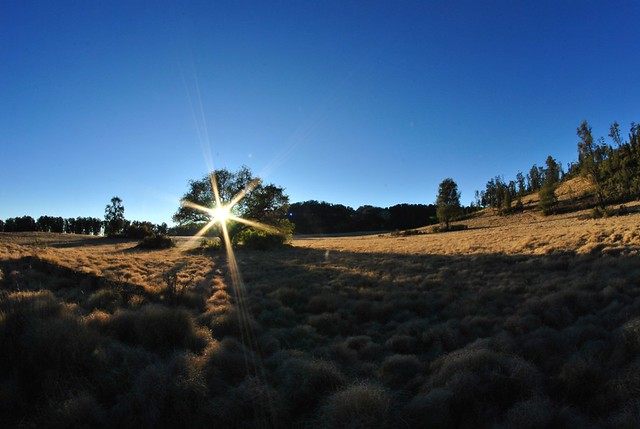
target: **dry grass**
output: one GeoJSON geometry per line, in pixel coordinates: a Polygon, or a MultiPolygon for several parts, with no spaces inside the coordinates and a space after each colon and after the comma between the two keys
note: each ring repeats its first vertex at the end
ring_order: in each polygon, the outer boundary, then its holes
{"type": "Polygon", "coordinates": [[[346,251],[361,253],[385,253],[403,255],[463,255],[486,254],[529,255],[550,254],[556,252],[574,252],[580,254],[599,252],[635,254],[640,248],[640,217],[637,213],[640,209],[640,203],[635,202],[626,206],[633,214],[602,219],[589,219],[589,210],[553,216],[544,216],[530,209],[511,216],[500,216],[487,210],[479,216],[457,223],[468,225],[468,230],[436,234],[431,232],[431,228],[421,229],[427,234],[403,236],[388,234],[351,237],[317,238],[307,238],[293,240],[296,247],[324,250],[329,252],[346,251]]]}
{"type": "MultiPolygon", "coordinates": [[[[629,215],[597,220],[586,219],[587,211],[544,218],[531,209],[536,202],[526,200],[528,211],[506,218],[486,213],[464,222],[469,230],[399,237],[390,235],[296,239],[292,247],[270,251],[239,251],[237,256],[244,283],[242,294],[232,287],[224,253],[200,253],[180,248],[152,251],[136,250],[134,242],[80,236],[31,233],[0,235],[0,426],[207,427],[213,422],[223,427],[439,427],[446,428],[599,427],[638,427],[640,395],[640,238],[638,204],[629,205],[629,215]]],[[[575,184],[561,195],[586,192],[575,184]]]]}

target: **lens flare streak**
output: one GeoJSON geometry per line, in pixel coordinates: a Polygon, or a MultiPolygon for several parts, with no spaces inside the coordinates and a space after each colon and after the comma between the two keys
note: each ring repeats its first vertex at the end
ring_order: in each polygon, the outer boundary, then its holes
{"type": "MultiPolygon", "coordinates": [[[[246,296],[243,281],[233,249],[228,227],[230,221],[241,223],[254,228],[274,233],[280,232],[278,228],[232,214],[232,209],[252,190],[259,184],[259,179],[254,180],[235,196],[226,204],[222,202],[215,175],[211,173],[210,178],[214,196],[214,207],[210,208],[185,200],[181,200],[181,205],[200,211],[210,218],[209,222],[188,241],[186,246],[192,246],[194,241],[203,236],[218,223],[221,229],[233,291],[237,301],[238,314],[241,340],[248,350],[253,350],[256,354],[256,360],[249,359],[248,354],[244,354],[244,362],[248,375],[263,383],[266,379],[266,374],[260,358],[259,345],[251,324],[251,317],[246,306],[246,296]]],[[[275,407],[270,398],[267,398],[268,403],[266,408],[254,402],[255,423],[260,427],[269,428],[275,427],[275,407]]]]}

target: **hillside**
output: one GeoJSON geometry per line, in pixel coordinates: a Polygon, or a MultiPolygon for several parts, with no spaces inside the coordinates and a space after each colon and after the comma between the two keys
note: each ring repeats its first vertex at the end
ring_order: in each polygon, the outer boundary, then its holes
{"type": "MultiPolygon", "coordinates": [[[[455,224],[465,224],[469,229],[439,234],[432,233],[433,227],[420,228],[421,235],[410,235],[404,236],[391,233],[356,237],[306,238],[293,240],[296,246],[315,249],[340,250],[369,253],[460,255],[484,254],[537,255],[559,252],[582,254],[598,253],[607,254],[636,254],[640,248],[640,202],[625,204],[628,215],[599,219],[590,219],[590,208],[552,216],[543,216],[536,207],[538,202],[537,193],[522,198],[525,208],[523,212],[507,216],[497,215],[489,208],[455,224]]],[[[583,179],[577,178],[563,183],[556,193],[561,204],[579,197],[590,189],[583,179]]]]}
{"type": "MultiPolygon", "coordinates": [[[[638,203],[628,204],[629,215],[593,220],[584,211],[545,217],[533,209],[535,201],[529,200],[523,213],[504,217],[485,212],[463,222],[469,229],[450,233],[401,236],[390,234],[350,237],[296,239],[292,247],[271,251],[238,251],[237,258],[243,284],[236,285],[224,252],[209,253],[183,247],[154,251],[137,251],[135,242],[82,236],[38,233],[0,233],[0,422],[1,426],[207,427],[213,422],[222,427],[504,428],[575,427],[631,428],[638,427],[640,326],[640,218],[638,203]]],[[[584,191],[564,189],[561,196],[584,191]]]]}

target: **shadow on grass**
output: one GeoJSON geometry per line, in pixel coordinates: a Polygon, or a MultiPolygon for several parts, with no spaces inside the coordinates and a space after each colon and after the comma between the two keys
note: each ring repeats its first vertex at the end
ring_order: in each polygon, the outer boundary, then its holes
{"type": "Polygon", "coordinates": [[[56,248],[64,248],[87,247],[95,247],[111,245],[118,244],[128,244],[137,242],[138,240],[126,238],[95,237],[94,237],[88,237],[71,241],[56,243],[51,243],[46,245],[56,248]]]}
{"type": "MultiPolygon", "coordinates": [[[[639,422],[640,382],[640,260],[635,256],[576,255],[568,252],[549,255],[483,255],[459,256],[337,252],[293,247],[270,251],[236,251],[244,286],[242,297],[224,282],[214,287],[203,309],[151,302],[132,308],[121,296],[104,291],[97,312],[85,297],[84,274],[64,272],[32,260],[2,261],[0,313],[0,389],[3,423],[14,425],[28,416],[28,422],[102,426],[114,424],[204,426],[213,420],[226,427],[270,426],[260,417],[275,409],[273,427],[502,427],[637,427],[639,422]],[[257,344],[244,342],[236,311],[241,301],[257,344]],[[246,372],[246,362],[264,361],[262,377],[246,372]],[[55,281],[68,283],[64,290],[72,290],[74,282],[82,293],[59,295],[55,281]],[[16,290],[14,279],[22,274],[24,284],[16,290]]],[[[224,254],[214,254],[208,281],[228,274],[224,254]]]]}

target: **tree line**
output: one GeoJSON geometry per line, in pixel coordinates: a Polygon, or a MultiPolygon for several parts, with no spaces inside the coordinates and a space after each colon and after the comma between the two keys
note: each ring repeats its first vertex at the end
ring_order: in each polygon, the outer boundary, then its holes
{"type": "Polygon", "coordinates": [[[496,176],[488,181],[484,190],[475,192],[475,198],[474,207],[483,208],[489,207],[499,214],[506,215],[523,210],[522,197],[539,192],[541,198],[540,207],[545,213],[552,209],[556,200],[555,191],[565,174],[561,164],[551,156],[547,156],[544,167],[534,164],[526,175],[521,172],[517,173],[515,179],[507,181],[500,176],[496,176]]]}
{"type": "Polygon", "coordinates": [[[310,200],[291,204],[289,211],[290,220],[295,224],[295,233],[308,234],[319,234],[342,233],[363,231],[404,230],[437,223],[437,206],[432,204],[400,204],[385,208],[365,205],[355,209],[339,204],[310,200]]]}
{"type": "Polygon", "coordinates": [[[596,142],[592,134],[592,130],[586,119],[577,130],[577,134],[580,140],[578,144],[578,163],[576,167],[577,172],[590,181],[594,188],[596,207],[604,211],[606,205],[624,202],[640,198],[640,125],[632,122],[626,139],[622,135],[619,124],[615,122],[611,125],[608,136],[612,141],[608,144],[602,136],[596,142]]]}
{"type": "Polygon", "coordinates": [[[517,173],[515,179],[507,181],[498,176],[489,180],[484,191],[476,191],[474,206],[481,208],[489,207],[501,214],[507,215],[522,210],[522,196],[538,193],[539,199],[539,207],[544,215],[555,212],[557,202],[556,189],[563,180],[580,175],[586,178],[593,187],[593,196],[596,212],[602,214],[606,212],[606,205],[624,202],[640,198],[640,125],[632,122],[625,139],[618,123],[614,122],[610,127],[609,132],[610,144],[602,137],[594,139],[591,128],[585,119],[577,129],[578,143],[578,163],[570,163],[566,172],[562,169],[562,164],[555,160],[552,156],[548,156],[543,167],[534,164],[526,175],[521,172],[517,173]]]}
{"type": "Polygon", "coordinates": [[[36,221],[32,216],[24,215],[26,216],[8,218],[4,221],[0,220],[0,232],[44,232],[93,235],[100,235],[103,227],[103,221],[97,218],[89,217],[85,217],[67,218],[51,216],[40,216],[36,221]]]}
{"type": "Polygon", "coordinates": [[[72,234],[95,235],[121,236],[131,238],[143,238],[155,234],[168,234],[168,225],[164,223],[158,225],[148,221],[130,221],[124,218],[124,207],[120,198],[113,197],[110,204],[105,208],[105,220],[93,217],[85,217],[67,218],[45,215],[41,216],[36,220],[28,215],[0,220],[0,232],[43,232],[72,234]]]}

